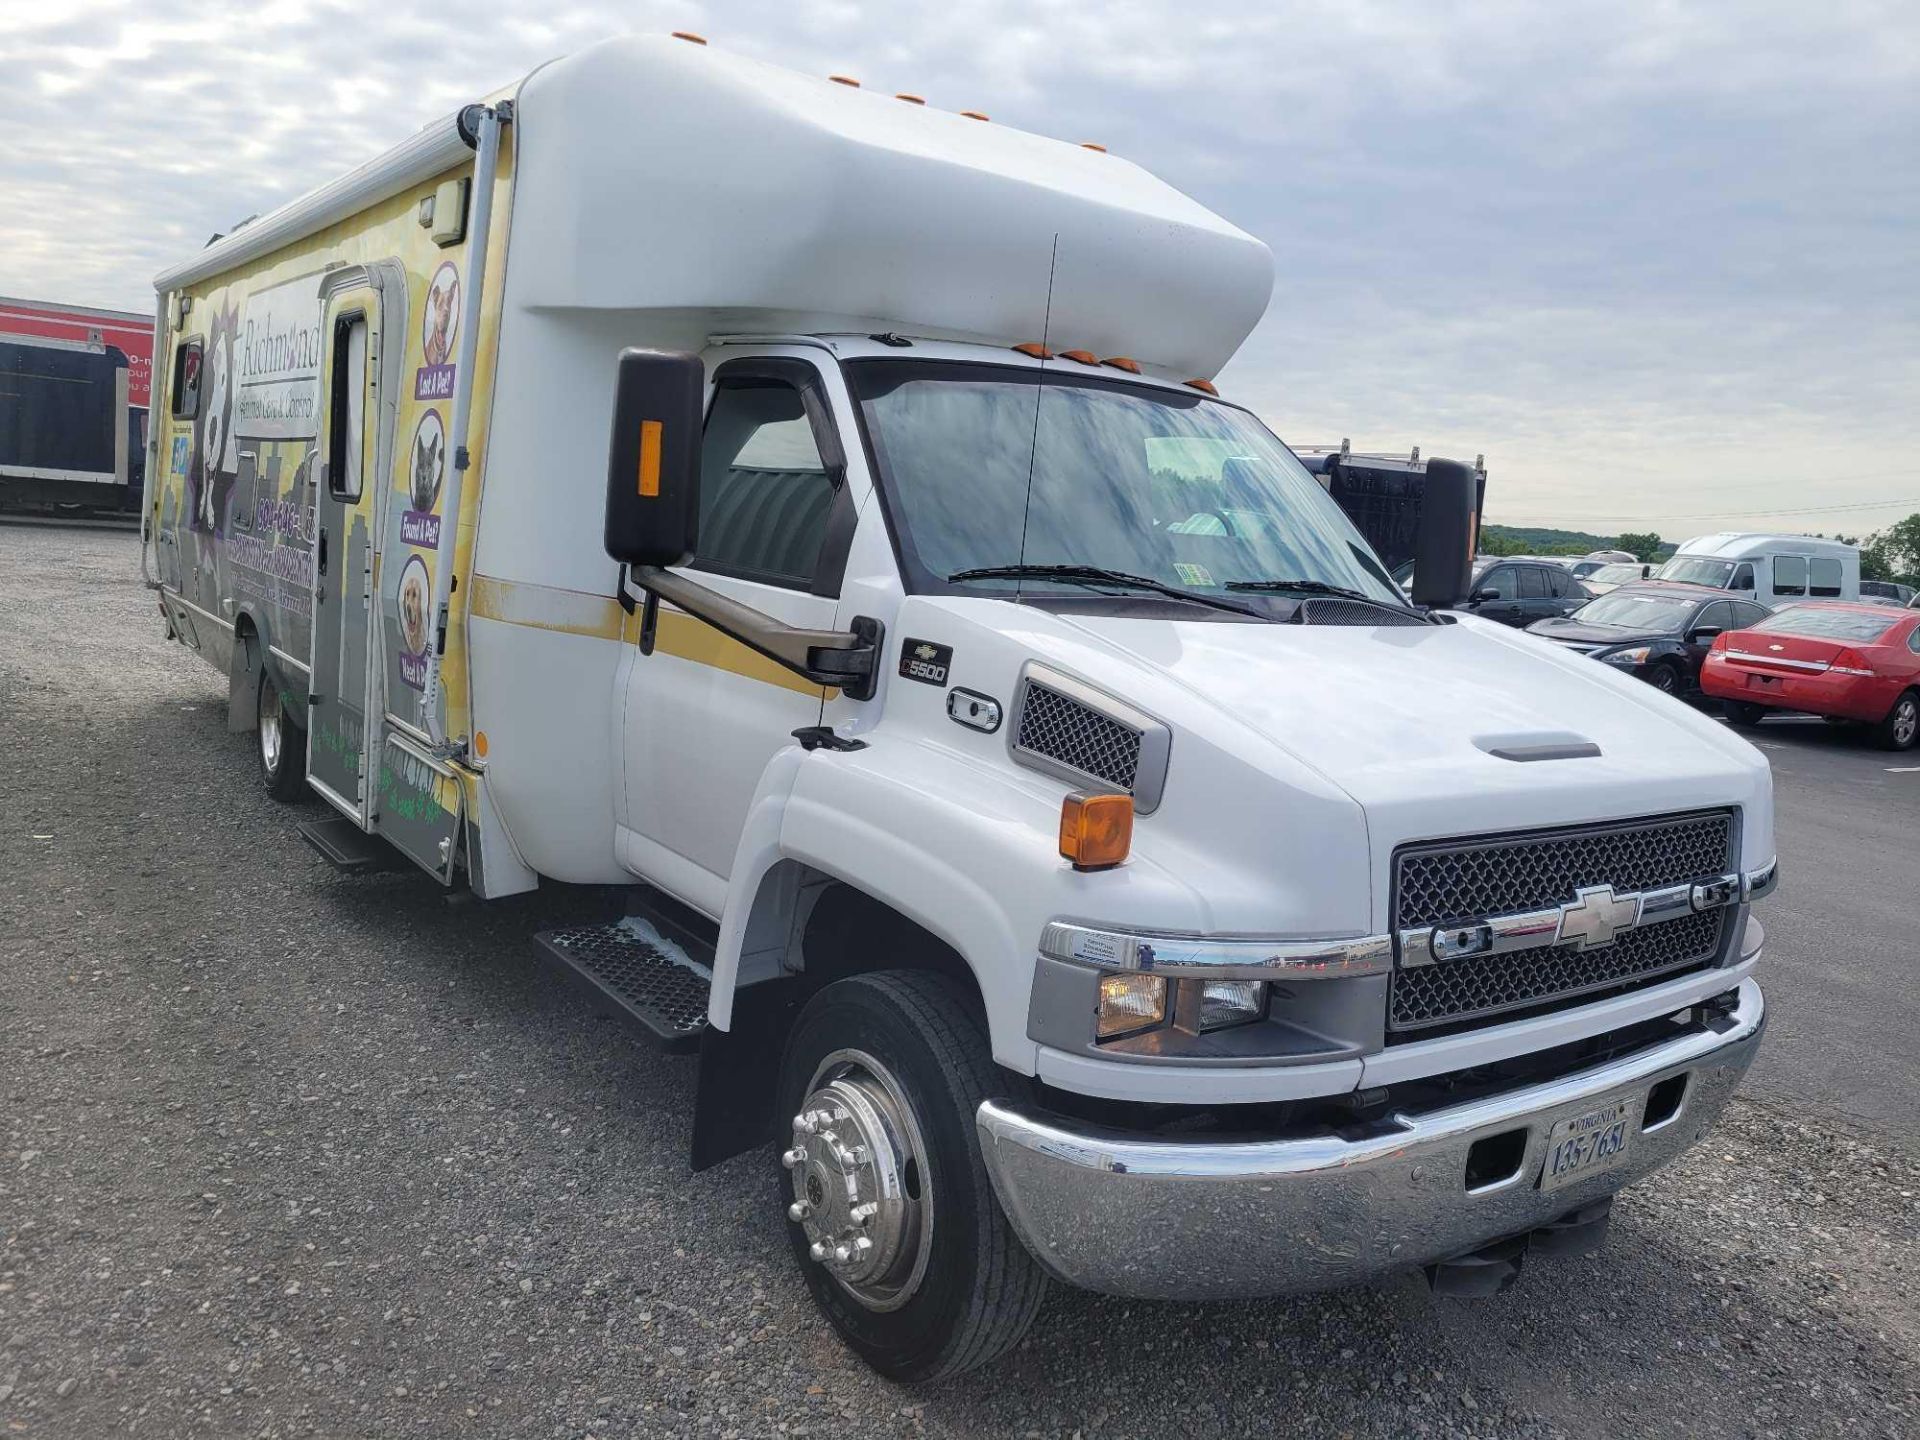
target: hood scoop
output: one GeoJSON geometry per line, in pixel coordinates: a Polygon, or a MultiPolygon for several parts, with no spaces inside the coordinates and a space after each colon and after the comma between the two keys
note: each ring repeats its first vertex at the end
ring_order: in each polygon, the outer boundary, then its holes
{"type": "Polygon", "coordinates": [[[1531,733],[1473,737],[1473,745],[1495,758],[1521,763],[1601,757],[1603,751],[1597,743],[1571,732],[1535,732],[1531,733]]]}
{"type": "Polygon", "coordinates": [[[1312,598],[1304,601],[1297,607],[1293,622],[1318,626],[1423,626],[1430,623],[1420,615],[1386,606],[1339,598],[1312,598]]]}

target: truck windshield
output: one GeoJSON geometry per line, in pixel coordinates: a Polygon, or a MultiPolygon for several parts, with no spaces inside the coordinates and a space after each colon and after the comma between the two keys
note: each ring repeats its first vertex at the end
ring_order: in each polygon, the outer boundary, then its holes
{"type": "Polygon", "coordinates": [[[1228,586],[1290,580],[1348,591],[1400,608],[1407,603],[1366,543],[1314,478],[1272,434],[1245,412],[1200,396],[1045,370],[979,364],[880,359],[850,362],[846,367],[884,493],[909,588],[917,592],[1090,594],[1086,585],[1038,575],[950,579],[967,571],[1006,566],[1098,567],[1253,608],[1264,602],[1228,586]]]}
{"type": "Polygon", "coordinates": [[[1725,588],[1734,568],[1733,561],[1690,557],[1675,557],[1661,567],[1657,573],[1657,578],[1720,588],[1725,588]]]}

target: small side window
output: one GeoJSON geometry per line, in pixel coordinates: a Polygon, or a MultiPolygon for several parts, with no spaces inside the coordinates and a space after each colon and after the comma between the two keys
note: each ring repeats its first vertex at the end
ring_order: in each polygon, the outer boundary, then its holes
{"type": "Polygon", "coordinates": [[[1548,593],[1545,574],[1540,566],[1524,566],[1519,568],[1521,598],[1545,598],[1548,593]]]}
{"type": "Polygon", "coordinates": [[[328,491],[333,497],[350,502],[360,499],[363,483],[362,471],[365,393],[367,380],[367,321],[364,313],[339,318],[334,329],[330,385],[328,455],[328,491]]]}
{"type": "Polygon", "coordinates": [[[172,372],[170,414],[173,419],[190,420],[196,418],[199,410],[202,375],[203,342],[199,337],[179,342],[175,348],[172,372]]]}
{"type": "Polygon", "coordinates": [[[1817,597],[1839,597],[1842,593],[1842,564],[1837,558],[1820,557],[1810,560],[1810,594],[1817,597]]]}
{"type": "Polygon", "coordinates": [[[1568,572],[1556,565],[1545,569],[1550,595],[1554,598],[1566,598],[1571,592],[1571,577],[1568,572]]]}
{"type": "Polygon", "coordinates": [[[1806,595],[1807,589],[1808,561],[1804,556],[1776,555],[1773,559],[1773,590],[1777,595],[1806,595]]]}

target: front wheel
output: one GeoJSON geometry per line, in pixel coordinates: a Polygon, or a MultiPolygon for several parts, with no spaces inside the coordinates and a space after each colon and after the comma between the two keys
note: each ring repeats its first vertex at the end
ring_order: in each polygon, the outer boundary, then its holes
{"type": "Polygon", "coordinates": [[[1676,667],[1670,663],[1660,662],[1650,668],[1646,677],[1648,683],[1661,693],[1671,695],[1677,695],[1682,687],[1681,677],[1676,667]]]}
{"type": "Polygon", "coordinates": [[[1733,725],[1744,728],[1751,728],[1757,726],[1767,713],[1764,707],[1750,702],[1726,699],[1723,703],[1727,717],[1733,725]]]}
{"type": "Polygon", "coordinates": [[[793,1127],[777,1173],[776,1197],[787,1217],[790,1242],[815,1302],[848,1345],[884,1377],[905,1382],[935,1381],[986,1364],[1020,1342],[1045,1297],[1046,1277],[1011,1230],[996,1200],[979,1150],[974,1117],[981,1102],[1004,1089],[980,1026],[957,985],[943,977],[913,970],[855,976],[826,986],[802,1009],[786,1046],[776,1099],[793,1127]]]}
{"type": "Polygon", "coordinates": [[[293,721],[282,700],[278,687],[262,663],[257,694],[257,751],[264,783],[268,793],[274,800],[290,803],[303,797],[305,792],[305,732],[293,721]]]}
{"type": "Polygon", "coordinates": [[[1902,751],[1912,748],[1920,737],[1920,692],[1909,690],[1898,698],[1878,728],[1877,737],[1881,745],[1889,750],[1902,751]]]}

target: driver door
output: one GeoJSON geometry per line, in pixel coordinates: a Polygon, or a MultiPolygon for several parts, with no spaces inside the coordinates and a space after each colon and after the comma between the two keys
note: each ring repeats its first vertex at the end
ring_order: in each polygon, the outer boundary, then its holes
{"type": "MultiPolygon", "coordinates": [[[[720,916],[738,842],[763,771],[796,729],[819,724],[827,692],[664,601],[648,624],[646,595],[628,585],[640,624],[623,666],[620,727],[625,777],[617,802],[622,863],[710,917],[720,916]]],[[[792,626],[833,629],[853,510],[843,456],[822,375],[808,359],[769,356],[729,360],[714,371],[701,455],[699,540],[694,558],[681,574],[792,626]]]]}

